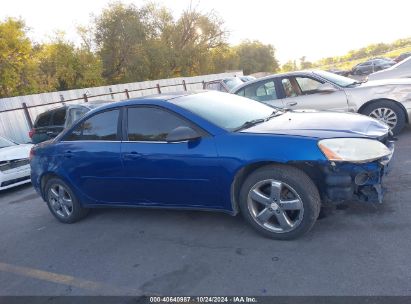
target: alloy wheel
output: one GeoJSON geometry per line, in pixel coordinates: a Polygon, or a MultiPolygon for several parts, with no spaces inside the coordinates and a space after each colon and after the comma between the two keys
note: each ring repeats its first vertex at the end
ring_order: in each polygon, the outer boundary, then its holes
{"type": "Polygon", "coordinates": [[[373,118],[377,119],[387,124],[391,129],[395,128],[396,125],[398,120],[397,115],[392,109],[383,107],[385,108],[377,108],[370,113],[369,116],[373,118]]]}
{"type": "Polygon", "coordinates": [[[247,203],[248,209],[255,222],[267,230],[277,233],[282,233],[289,232],[297,228],[300,224],[303,218],[304,210],[303,203],[300,197],[295,190],[289,185],[280,181],[272,179],[268,179],[259,182],[252,187],[248,194],[247,203]]]}
{"type": "Polygon", "coordinates": [[[49,188],[48,199],[50,204],[55,213],[59,216],[63,218],[67,218],[72,214],[73,210],[73,204],[72,199],[70,195],[67,191],[65,187],[60,184],[54,184],[49,188]]]}

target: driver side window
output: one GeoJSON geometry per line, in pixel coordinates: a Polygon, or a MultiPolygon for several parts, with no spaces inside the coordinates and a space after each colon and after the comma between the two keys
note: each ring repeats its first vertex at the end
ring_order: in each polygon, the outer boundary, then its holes
{"type": "Polygon", "coordinates": [[[308,77],[296,77],[296,80],[301,90],[303,95],[307,95],[317,93],[317,91],[318,87],[322,84],[321,82],[308,77]]]}
{"type": "Polygon", "coordinates": [[[308,95],[317,93],[318,87],[323,83],[319,81],[309,77],[298,76],[296,77],[290,77],[282,79],[282,84],[286,97],[295,97],[303,95],[308,95]]]}
{"type": "Polygon", "coordinates": [[[132,107],[127,109],[127,129],[128,141],[142,141],[161,142],[165,141],[169,133],[178,127],[191,127],[186,121],[167,111],[154,107],[132,107]]]}

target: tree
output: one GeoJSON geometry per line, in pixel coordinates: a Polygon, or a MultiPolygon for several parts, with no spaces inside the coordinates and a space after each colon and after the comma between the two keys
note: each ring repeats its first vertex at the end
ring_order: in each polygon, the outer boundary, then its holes
{"type": "Polygon", "coordinates": [[[239,57],[234,47],[224,46],[211,50],[210,55],[210,59],[211,63],[210,64],[209,73],[219,73],[231,70],[239,69],[239,57]]]}
{"type": "Polygon", "coordinates": [[[309,69],[313,68],[313,63],[309,61],[306,61],[306,57],[304,56],[303,55],[300,59],[300,69],[305,70],[305,69],[309,69]]]}
{"type": "Polygon", "coordinates": [[[279,66],[277,59],[275,57],[275,48],[271,45],[266,45],[258,41],[250,41],[246,40],[236,47],[236,51],[238,55],[239,59],[239,68],[243,70],[244,74],[248,75],[257,72],[276,72],[279,66]]]}
{"type": "Polygon", "coordinates": [[[147,28],[143,21],[143,16],[141,11],[134,5],[125,5],[121,3],[114,3],[108,8],[104,9],[101,15],[95,18],[95,41],[97,46],[98,52],[103,64],[103,76],[111,83],[118,83],[143,80],[146,79],[149,72],[145,63],[145,51],[144,46],[147,39],[147,28]]]}
{"type": "Polygon", "coordinates": [[[42,89],[46,91],[63,90],[95,86],[103,84],[102,71],[102,67],[101,62],[96,55],[86,48],[76,48],[72,43],[65,40],[63,35],[58,35],[49,43],[41,45],[37,54],[38,66],[40,74],[39,78],[41,83],[42,89]]]}
{"type": "Polygon", "coordinates": [[[172,19],[171,14],[164,9],[157,9],[155,16],[156,23],[162,26],[156,28],[160,33],[159,37],[164,48],[168,50],[169,54],[168,65],[173,76],[189,76],[207,73],[211,66],[211,61],[210,54],[212,51],[226,46],[227,33],[224,28],[224,21],[213,11],[204,14],[191,6],[182,13],[182,15],[175,21],[172,19]]]}
{"type": "Polygon", "coordinates": [[[207,14],[203,14],[189,6],[189,9],[183,12],[182,16],[177,21],[175,27],[175,50],[180,50],[177,64],[180,66],[181,74],[189,76],[194,75],[201,74],[207,71],[210,57],[208,57],[209,51],[218,47],[222,47],[225,43],[226,33],[223,28],[223,20],[221,19],[213,12],[207,14]]]}
{"type": "Polygon", "coordinates": [[[179,19],[175,20],[169,10],[152,3],[139,8],[133,5],[125,5],[121,3],[117,3],[105,9],[102,14],[95,19],[95,41],[97,49],[103,63],[103,76],[110,82],[116,83],[154,79],[161,77],[184,76],[196,75],[209,72],[211,63],[210,54],[211,50],[223,47],[226,43],[226,33],[224,29],[222,19],[213,12],[203,13],[191,6],[183,12],[179,19]]]}
{"type": "Polygon", "coordinates": [[[282,65],[281,70],[282,72],[286,72],[293,71],[297,70],[298,68],[295,61],[290,60],[286,62],[286,63],[282,65]]]}
{"type": "Polygon", "coordinates": [[[26,34],[26,30],[25,23],[21,20],[9,18],[0,23],[0,97],[6,97],[21,94],[26,94],[34,92],[37,90],[37,85],[35,77],[36,66],[32,58],[33,52],[33,46],[26,34]]]}

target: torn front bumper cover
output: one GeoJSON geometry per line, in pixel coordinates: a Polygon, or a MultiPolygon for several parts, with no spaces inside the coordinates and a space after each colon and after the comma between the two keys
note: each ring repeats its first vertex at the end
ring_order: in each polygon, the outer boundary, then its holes
{"type": "Polygon", "coordinates": [[[382,203],[384,194],[382,183],[384,175],[388,174],[391,168],[390,163],[394,150],[394,145],[392,141],[387,144],[392,153],[384,158],[368,163],[333,163],[323,168],[325,189],[323,189],[324,196],[323,200],[326,202],[339,203],[345,201],[354,200],[366,202],[375,202],[382,203]]]}

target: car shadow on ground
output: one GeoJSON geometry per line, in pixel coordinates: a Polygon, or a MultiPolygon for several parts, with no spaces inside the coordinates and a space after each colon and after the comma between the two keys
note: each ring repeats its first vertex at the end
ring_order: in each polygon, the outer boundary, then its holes
{"type": "Polygon", "coordinates": [[[27,183],[22,185],[21,185],[0,191],[0,200],[1,200],[7,196],[17,195],[21,193],[21,192],[25,190],[28,190],[33,187],[31,183],[27,183]]]}

